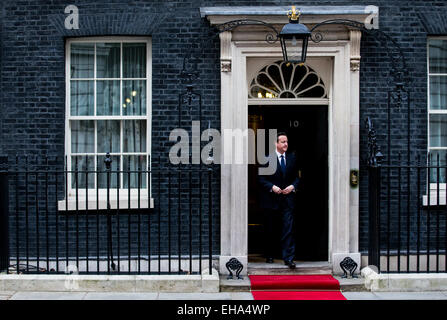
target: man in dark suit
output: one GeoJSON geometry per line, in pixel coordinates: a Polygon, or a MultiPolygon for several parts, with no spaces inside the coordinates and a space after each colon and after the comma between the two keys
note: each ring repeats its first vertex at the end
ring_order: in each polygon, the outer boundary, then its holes
{"type": "MultiPolygon", "coordinates": [[[[258,175],[258,179],[260,186],[260,205],[264,210],[265,215],[266,247],[266,257],[268,263],[272,263],[274,250],[272,238],[274,231],[273,227],[275,220],[281,219],[281,237],[282,257],[285,264],[293,270],[296,266],[293,260],[295,253],[295,243],[293,231],[293,213],[295,205],[295,193],[297,189],[299,181],[297,164],[295,155],[291,153],[286,153],[288,146],[288,141],[287,134],[283,132],[278,132],[277,137],[275,154],[269,156],[276,157],[276,171],[270,175],[258,175]]],[[[275,160],[271,157],[270,160],[275,160]]]]}

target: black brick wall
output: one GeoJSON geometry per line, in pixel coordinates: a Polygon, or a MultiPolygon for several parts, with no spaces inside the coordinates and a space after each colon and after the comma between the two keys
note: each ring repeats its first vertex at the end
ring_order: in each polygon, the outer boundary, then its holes
{"type": "MultiPolygon", "coordinates": [[[[4,50],[3,49],[3,23],[0,23],[0,86],[2,85],[3,81],[3,72],[1,72],[2,68],[2,63],[4,59],[3,54],[4,50]]],[[[0,115],[0,141],[4,142],[3,129],[3,120],[5,116],[3,100],[3,90],[0,90],[0,110],[1,108],[0,115]]],[[[4,2],[0,2],[0,13],[1,21],[4,21],[4,2]]],[[[4,143],[0,143],[0,153],[3,153],[3,147],[4,143]]]]}
{"type": "MultiPolygon", "coordinates": [[[[194,89],[203,97],[203,122],[211,121],[211,127],[219,128],[220,124],[219,41],[208,37],[209,28],[206,20],[199,17],[199,6],[226,6],[291,5],[288,1],[124,1],[57,1],[30,0],[3,2],[5,18],[1,21],[1,80],[2,104],[0,130],[0,151],[8,156],[23,155],[42,156],[46,155],[64,157],[65,80],[64,73],[65,54],[64,47],[66,38],[85,36],[128,35],[152,36],[153,75],[152,80],[152,152],[154,157],[167,160],[168,149],[172,144],[168,139],[170,130],[177,126],[178,96],[185,88],[179,76],[185,54],[192,52],[198,56],[197,64],[200,76],[194,89]],[[64,25],[64,7],[73,3],[80,9],[80,30],[65,30],[64,25]]],[[[380,7],[380,29],[390,35],[403,49],[408,62],[408,73],[411,78],[411,154],[425,156],[427,145],[427,77],[426,52],[427,36],[447,34],[447,28],[444,17],[447,12],[445,1],[336,1],[301,1],[299,5],[376,5],[380,7]]],[[[360,106],[362,123],[361,140],[362,160],[366,154],[366,135],[363,124],[365,117],[370,116],[375,123],[383,153],[387,154],[386,139],[387,100],[386,93],[390,87],[387,81],[390,64],[382,45],[377,43],[369,36],[364,36],[362,41],[361,84],[360,106]]],[[[406,110],[393,109],[392,154],[395,160],[398,151],[406,152],[406,110]]],[[[361,165],[360,173],[360,247],[363,252],[367,249],[367,183],[365,167],[361,165]]],[[[219,252],[219,229],[218,212],[216,212],[215,227],[215,253],[219,252]]],[[[219,193],[219,184],[217,180],[216,197],[219,193]]],[[[218,197],[215,203],[219,208],[218,197]]]]}

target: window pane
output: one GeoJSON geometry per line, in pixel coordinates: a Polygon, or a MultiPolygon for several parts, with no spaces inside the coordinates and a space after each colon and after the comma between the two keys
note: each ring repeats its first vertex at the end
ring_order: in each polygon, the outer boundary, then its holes
{"type": "Polygon", "coordinates": [[[98,120],[97,123],[97,153],[105,153],[109,152],[114,153],[120,152],[120,120],[98,120]]]}
{"type": "Polygon", "coordinates": [[[123,152],[146,152],[146,120],[127,120],[123,122],[123,152]]]}
{"type": "Polygon", "coordinates": [[[146,78],[146,43],[123,43],[123,78],[146,78]]]}
{"type": "Polygon", "coordinates": [[[285,41],[285,45],[287,49],[287,57],[289,61],[301,61],[303,48],[303,41],[304,40],[293,37],[294,38],[286,38],[285,41]]]}
{"type": "Polygon", "coordinates": [[[429,52],[430,58],[429,56],[430,73],[447,73],[447,40],[431,39],[429,42],[429,52]]]}
{"type": "Polygon", "coordinates": [[[88,188],[94,188],[95,178],[95,165],[94,156],[75,156],[71,158],[71,170],[73,171],[71,180],[72,182],[72,188],[74,189],[78,188],[79,189],[86,188],[86,182],[88,178],[88,188]],[[78,172],[76,175],[76,167],[78,172]]]}
{"type": "Polygon", "coordinates": [[[430,114],[430,147],[447,147],[447,115],[430,114]]]}
{"type": "Polygon", "coordinates": [[[97,78],[120,78],[120,53],[121,49],[120,47],[120,43],[96,43],[97,65],[97,78]]]}
{"type": "MultiPolygon", "coordinates": [[[[430,166],[437,166],[438,164],[438,156],[439,158],[439,166],[445,168],[440,168],[439,171],[439,183],[446,183],[446,174],[445,167],[447,163],[446,161],[447,151],[447,150],[431,150],[430,153],[430,166]]],[[[429,170],[430,182],[433,183],[437,183],[438,179],[438,169],[436,168],[432,168],[429,170]]]]}
{"type": "Polygon", "coordinates": [[[129,178],[130,180],[130,188],[146,188],[147,157],[142,155],[138,156],[123,156],[123,178],[124,188],[129,188],[129,178]]]}
{"type": "Polygon", "coordinates": [[[93,115],[94,111],[94,81],[81,81],[71,81],[71,91],[70,95],[71,105],[70,111],[72,116],[80,116],[93,115]]]}
{"type": "Polygon", "coordinates": [[[94,78],[94,43],[77,43],[75,44],[71,44],[71,58],[70,72],[71,78],[94,78]]]}
{"type": "Polygon", "coordinates": [[[120,80],[97,80],[97,115],[120,115],[120,80]]]}
{"type": "Polygon", "coordinates": [[[71,125],[71,153],[94,153],[94,121],[90,120],[83,120],[79,121],[70,121],[71,125]]]}
{"type": "Polygon", "coordinates": [[[120,177],[117,171],[120,171],[120,156],[111,156],[112,161],[111,166],[111,170],[110,174],[107,173],[104,161],[105,157],[106,156],[100,155],[97,158],[98,181],[98,188],[107,188],[108,185],[111,188],[115,188],[118,186],[118,182],[121,184],[118,180],[120,177]],[[108,181],[108,175],[110,180],[108,181]]]}
{"type": "Polygon", "coordinates": [[[430,76],[430,109],[435,110],[447,110],[447,76],[430,76]]]}
{"type": "MultiPolygon", "coordinates": [[[[278,96],[277,92],[273,91],[268,91],[258,86],[253,86],[250,93],[252,98],[277,98],[278,96]]],[[[294,96],[293,97],[294,99],[294,96]]]]}
{"type": "Polygon", "coordinates": [[[124,80],[123,83],[123,92],[122,99],[123,115],[146,115],[146,80],[124,80]]]}

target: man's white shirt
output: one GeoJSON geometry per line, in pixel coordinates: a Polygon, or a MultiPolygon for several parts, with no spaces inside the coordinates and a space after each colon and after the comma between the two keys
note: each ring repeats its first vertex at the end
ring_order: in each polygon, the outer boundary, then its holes
{"type": "MultiPolygon", "coordinates": [[[[274,151],[276,152],[279,163],[281,163],[281,156],[283,155],[284,157],[284,165],[286,165],[286,154],[284,153],[282,154],[280,153],[276,150],[274,151]]],[[[271,188],[270,192],[273,192],[273,186],[272,189],[271,188]]],[[[295,192],[295,186],[292,191],[293,192],[295,192]]]]}
{"type": "Polygon", "coordinates": [[[280,153],[276,150],[275,149],[279,163],[281,163],[281,156],[284,155],[284,163],[286,166],[286,154],[284,153],[282,154],[280,153]]]}

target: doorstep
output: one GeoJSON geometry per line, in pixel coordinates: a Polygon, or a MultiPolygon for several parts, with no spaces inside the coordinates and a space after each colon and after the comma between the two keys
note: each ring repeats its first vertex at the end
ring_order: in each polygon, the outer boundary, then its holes
{"type": "MultiPolygon", "coordinates": [[[[251,284],[248,276],[244,276],[242,280],[232,279],[227,279],[225,275],[220,277],[220,292],[251,292],[251,284]]],[[[363,292],[368,291],[365,286],[365,280],[363,277],[353,278],[342,278],[339,276],[334,276],[334,278],[338,280],[340,284],[340,288],[341,292],[363,292]]]]}
{"type": "Polygon", "coordinates": [[[220,291],[223,292],[250,292],[251,290],[251,284],[248,276],[242,276],[242,279],[235,279],[235,277],[232,279],[227,279],[228,275],[221,275],[220,278],[220,291]]]}
{"type": "Polygon", "coordinates": [[[287,266],[286,266],[282,260],[275,259],[273,263],[267,263],[264,261],[256,261],[248,263],[248,275],[267,275],[265,274],[273,275],[302,275],[321,274],[319,275],[328,274],[332,274],[332,268],[331,264],[326,261],[318,262],[299,261],[295,261],[296,265],[296,269],[291,269],[287,266]]]}
{"type": "MultiPolygon", "coordinates": [[[[340,288],[342,292],[356,292],[367,291],[365,284],[365,279],[360,275],[355,278],[343,278],[339,275],[332,275],[332,266],[327,262],[307,262],[296,261],[296,269],[292,270],[285,266],[281,260],[276,260],[271,264],[257,261],[257,262],[248,262],[248,275],[326,275],[324,274],[331,275],[340,282],[340,288]]],[[[236,279],[236,275],[231,279],[227,279],[228,275],[220,275],[220,292],[248,292],[251,290],[251,286],[249,278],[247,275],[242,276],[243,279],[236,279]]]]}
{"type": "Polygon", "coordinates": [[[340,290],[343,292],[361,292],[370,291],[366,288],[365,284],[365,280],[366,279],[359,275],[358,274],[357,278],[341,278],[341,276],[337,275],[333,275],[334,278],[339,281],[340,285],[340,290]]]}

